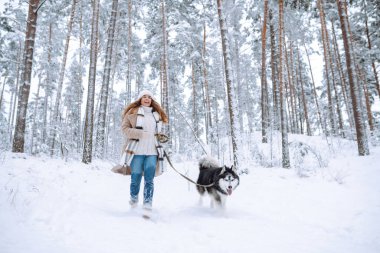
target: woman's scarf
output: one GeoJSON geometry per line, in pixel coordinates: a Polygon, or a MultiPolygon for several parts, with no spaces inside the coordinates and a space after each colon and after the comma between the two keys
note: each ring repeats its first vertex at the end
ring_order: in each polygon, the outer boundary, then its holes
{"type": "MultiPolygon", "coordinates": [[[[131,163],[134,156],[134,153],[137,147],[139,140],[140,139],[130,139],[126,148],[125,153],[125,157],[123,163],[125,167],[130,166],[131,163]]],[[[158,173],[161,174],[164,172],[164,168],[163,164],[164,158],[164,150],[162,146],[158,141],[156,137],[155,139],[155,144],[158,155],[159,169],[158,173]]],[[[143,129],[144,117],[144,109],[140,106],[137,113],[136,127],[134,128],[139,129],[143,129]]],[[[160,133],[162,128],[162,122],[160,118],[159,113],[155,111],[153,111],[153,116],[156,122],[156,133],[160,133]]]]}

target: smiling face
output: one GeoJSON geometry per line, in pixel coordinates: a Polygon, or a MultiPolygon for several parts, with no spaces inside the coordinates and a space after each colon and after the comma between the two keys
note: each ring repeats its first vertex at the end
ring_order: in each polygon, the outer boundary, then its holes
{"type": "Polygon", "coordinates": [[[152,100],[151,96],[147,95],[143,95],[141,99],[141,105],[148,107],[150,107],[152,102],[152,100]]]}

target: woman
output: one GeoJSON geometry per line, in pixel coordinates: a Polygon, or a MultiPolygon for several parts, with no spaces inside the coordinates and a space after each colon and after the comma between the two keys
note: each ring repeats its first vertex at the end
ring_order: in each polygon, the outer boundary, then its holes
{"type": "Polygon", "coordinates": [[[130,167],[131,171],[130,198],[129,204],[133,208],[137,206],[142,176],[144,176],[143,206],[145,210],[151,210],[154,190],[154,177],[163,173],[163,150],[157,140],[155,135],[161,132],[162,123],[168,123],[168,118],[166,114],[159,104],[155,101],[151,92],[146,89],[140,92],[137,100],[126,107],[123,112],[122,129],[127,138],[127,145],[126,143],[124,166],[130,167]]]}

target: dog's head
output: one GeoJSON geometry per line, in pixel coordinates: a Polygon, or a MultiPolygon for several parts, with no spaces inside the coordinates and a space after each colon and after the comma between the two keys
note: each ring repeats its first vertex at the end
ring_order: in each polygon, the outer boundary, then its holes
{"type": "Polygon", "coordinates": [[[225,194],[230,195],[231,195],[234,190],[236,189],[239,184],[239,176],[237,175],[235,167],[233,166],[230,167],[224,166],[221,171],[219,175],[218,185],[225,194]]]}

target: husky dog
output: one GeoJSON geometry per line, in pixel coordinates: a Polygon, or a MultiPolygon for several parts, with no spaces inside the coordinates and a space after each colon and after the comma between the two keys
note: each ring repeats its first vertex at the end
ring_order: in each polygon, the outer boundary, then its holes
{"type": "Polygon", "coordinates": [[[211,157],[202,157],[199,162],[199,174],[196,187],[201,196],[200,201],[200,205],[202,202],[202,198],[207,190],[210,196],[211,200],[211,207],[213,208],[215,204],[222,209],[225,208],[226,198],[227,196],[232,194],[239,184],[239,177],[236,173],[236,169],[232,165],[230,168],[226,166],[220,166],[216,160],[211,157]],[[198,185],[209,185],[211,185],[207,187],[201,186],[198,185]]]}

